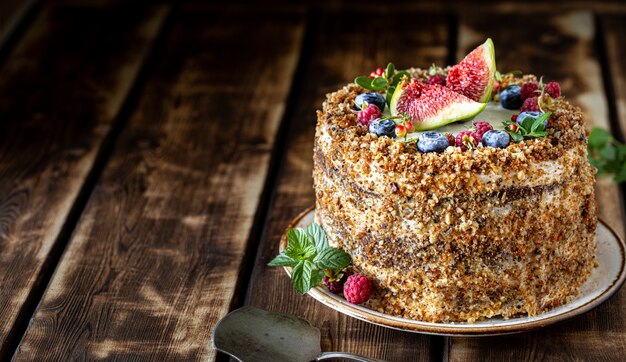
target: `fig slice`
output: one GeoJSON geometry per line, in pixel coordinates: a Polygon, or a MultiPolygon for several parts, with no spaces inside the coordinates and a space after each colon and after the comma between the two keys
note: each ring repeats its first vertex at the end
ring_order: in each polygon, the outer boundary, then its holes
{"type": "Polygon", "coordinates": [[[475,101],[483,103],[488,102],[491,98],[491,94],[494,82],[494,77],[496,69],[494,44],[489,37],[484,43],[476,48],[471,52],[458,64],[452,67],[449,71],[446,80],[446,86],[456,92],[462,94],[475,101]]]}
{"type": "Polygon", "coordinates": [[[416,131],[420,131],[431,130],[453,122],[467,119],[472,117],[479,113],[486,107],[486,103],[482,103],[476,102],[461,94],[455,92],[446,87],[437,84],[429,85],[420,82],[412,78],[410,82],[403,80],[397,87],[393,95],[390,105],[391,112],[393,116],[401,116],[406,115],[413,124],[416,131]]]}

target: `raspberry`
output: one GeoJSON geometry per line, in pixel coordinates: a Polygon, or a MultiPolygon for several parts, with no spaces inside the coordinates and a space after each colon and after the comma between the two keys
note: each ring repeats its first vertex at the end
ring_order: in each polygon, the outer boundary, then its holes
{"type": "Polygon", "coordinates": [[[456,143],[454,135],[450,132],[446,132],[445,135],[449,142],[450,147],[451,146],[455,146],[455,142],[456,143]]]}
{"type": "Polygon", "coordinates": [[[385,69],[384,69],[380,67],[374,71],[370,73],[369,78],[373,78],[371,79],[378,77],[382,77],[384,73],[385,69]]]}
{"type": "Polygon", "coordinates": [[[555,82],[549,82],[544,88],[544,90],[550,97],[554,99],[559,97],[561,94],[561,89],[559,83],[555,82]]]}
{"type": "Polygon", "coordinates": [[[525,100],[520,109],[520,113],[523,112],[536,111],[540,111],[538,103],[538,97],[530,97],[525,100]]]}
{"type": "Polygon", "coordinates": [[[494,80],[494,82],[492,90],[494,93],[499,91],[500,89],[501,84],[498,80],[494,80]]]}
{"type": "Polygon", "coordinates": [[[337,294],[341,292],[348,277],[348,273],[343,273],[343,276],[338,280],[331,280],[328,276],[324,276],[323,281],[324,284],[328,289],[331,293],[337,294]]]}
{"type": "Polygon", "coordinates": [[[523,101],[531,97],[533,97],[537,96],[538,87],[537,83],[526,83],[521,87],[520,94],[520,95],[523,101]]]}
{"type": "Polygon", "coordinates": [[[382,117],[382,113],[378,107],[376,105],[372,104],[368,104],[366,108],[359,111],[357,116],[358,120],[362,125],[369,126],[372,120],[382,117]]]}
{"type": "Polygon", "coordinates": [[[459,133],[456,137],[455,142],[456,146],[460,147],[463,152],[469,149],[477,146],[481,141],[476,132],[468,130],[459,133]]]}
{"type": "Polygon", "coordinates": [[[512,122],[516,122],[519,115],[515,114],[511,116],[511,120],[512,122]]]}
{"type": "Polygon", "coordinates": [[[373,287],[371,281],[366,277],[360,274],[353,274],[348,277],[345,283],[343,288],[344,296],[348,302],[355,304],[360,304],[366,302],[370,298],[372,291],[373,287]]]}
{"type": "Polygon", "coordinates": [[[481,139],[482,139],[483,134],[490,130],[493,130],[493,128],[489,123],[485,122],[476,122],[474,125],[476,129],[476,133],[480,140],[481,139]]]}
{"type": "Polygon", "coordinates": [[[428,79],[428,83],[429,85],[438,84],[442,86],[445,86],[446,82],[445,78],[443,75],[437,74],[436,75],[430,76],[428,79]]]}

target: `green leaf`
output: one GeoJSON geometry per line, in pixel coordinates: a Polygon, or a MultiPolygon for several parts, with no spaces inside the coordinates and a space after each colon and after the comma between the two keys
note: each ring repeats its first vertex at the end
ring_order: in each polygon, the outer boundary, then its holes
{"type": "Polygon", "coordinates": [[[409,73],[406,71],[399,71],[394,75],[393,75],[391,84],[393,85],[397,85],[402,79],[402,78],[406,76],[409,80],[411,78],[410,73],[409,73]]]}
{"type": "Polygon", "coordinates": [[[610,145],[606,145],[604,148],[600,149],[599,153],[600,157],[604,158],[606,160],[611,161],[616,159],[617,153],[616,148],[610,145]]]}
{"type": "Polygon", "coordinates": [[[311,278],[311,288],[318,286],[322,281],[324,276],[324,275],[323,271],[319,270],[317,270],[313,272],[311,278]]]}
{"type": "Polygon", "coordinates": [[[523,136],[518,133],[513,132],[509,132],[509,134],[514,142],[519,142],[523,141],[523,136]]]}
{"type": "Polygon", "coordinates": [[[502,74],[498,71],[496,70],[495,74],[494,75],[495,79],[499,81],[500,83],[502,80],[502,74]]]}
{"type": "Polygon", "coordinates": [[[288,246],[292,246],[300,250],[304,249],[306,246],[311,244],[308,236],[303,229],[299,228],[292,228],[287,231],[288,246]]]}
{"type": "Polygon", "coordinates": [[[547,132],[545,131],[538,131],[536,132],[530,133],[529,136],[537,138],[540,137],[545,137],[547,136],[547,132]]]}
{"type": "Polygon", "coordinates": [[[301,261],[293,268],[291,273],[292,283],[294,287],[297,292],[298,293],[302,294],[306,292],[303,277],[303,268],[305,261],[301,261]]]}
{"type": "Polygon", "coordinates": [[[393,97],[393,95],[396,89],[396,87],[397,86],[393,85],[389,87],[386,94],[386,99],[387,105],[391,106],[391,101],[393,97]]]}
{"type": "Polygon", "coordinates": [[[395,71],[395,66],[392,64],[394,63],[388,63],[387,68],[386,66],[385,77],[388,78],[389,78],[393,76],[395,71]]]}
{"type": "Polygon", "coordinates": [[[307,227],[305,231],[309,237],[313,240],[316,249],[318,253],[325,249],[329,247],[328,240],[326,234],[323,229],[320,225],[314,222],[307,227]]]}
{"type": "Polygon", "coordinates": [[[533,122],[533,124],[531,128],[531,132],[540,131],[546,130],[544,125],[551,115],[551,112],[547,112],[542,114],[533,122]]]}
{"type": "Polygon", "coordinates": [[[530,117],[527,117],[523,119],[521,124],[521,128],[523,128],[526,133],[530,133],[531,130],[535,120],[534,119],[530,117]]]}
{"type": "Polygon", "coordinates": [[[607,130],[600,128],[593,128],[588,139],[588,144],[590,148],[602,148],[604,145],[612,140],[612,136],[607,130]]]}
{"type": "Polygon", "coordinates": [[[360,76],[356,78],[354,82],[361,87],[370,90],[374,90],[372,87],[372,79],[366,76],[360,76]]]}
{"type": "Polygon", "coordinates": [[[298,293],[303,294],[310,290],[313,287],[317,285],[313,283],[319,279],[318,284],[320,280],[318,271],[315,266],[312,262],[307,260],[303,260],[298,263],[292,270],[292,282],[295,288],[298,293]]]}
{"type": "Polygon", "coordinates": [[[329,247],[318,254],[314,260],[316,266],[321,269],[343,269],[350,265],[351,261],[350,255],[342,250],[333,247],[329,247]]]}
{"type": "Polygon", "coordinates": [[[381,91],[387,89],[388,85],[389,85],[387,79],[386,79],[382,77],[376,77],[371,83],[373,89],[376,90],[381,91]]]}
{"type": "Polygon", "coordinates": [[[315,246],[313,245],[309,245],[303,250],[301,259],[311,260],[312,259],[317,255],[317,251],[315,246]]]}
{"type": "Polygon", "coordinates": [[[291,258],[291,257],[287,256],[283,253],[281,253],[268,263],[268,266],[284,266],[293,267],[297,265],[298,261],[291,258]]]}

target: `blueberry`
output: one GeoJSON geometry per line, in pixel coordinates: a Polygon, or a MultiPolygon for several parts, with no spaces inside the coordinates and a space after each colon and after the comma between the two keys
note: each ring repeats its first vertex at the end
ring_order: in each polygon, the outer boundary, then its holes
{"type": "Polygon", "coordinates": [[[513,85],[503,90],[500,94],[500,102],[503,108],[513,110],[520,109],[523,103],[520,93],[521,87],[516,85],[513,85]]]}
{"type": "Polygon", "coordinates": [[[392,120],[379,118],[379,119],[374,120],[370,123],[369,128],[369,132],[375,134],[379,136],[386,136],[392,138],[396,137],[395,133],[396,123],[392,120]]]}
{"type": "Polygon", "coordinates": [[[446,136],[439,132],[432,131],[428,131],[421,134],[418,139],[417,144],[418,149],[422,152],[442,152],[449,146],[449,142],[446,136]]]}
{"type": "Polygon", "coordinates": [[[510,143],[510,137],[508,133],[504,131],[500,130],[490,130],[483,134],[482,140],[483,146],[497,148],[506,148],[510,143]]]}
{"type": "Polygon", "coordinates": [[[385,107],[386,101],[384,97],[380,94],[375,92],[366,93],[360,94],[354,100],[357,111],[364,107],[363,103],[372,104],[376,105],[382,112],[385,107]]]}
{"type": "MultiPolygon", "coordinates": [[[[522,125],[522,123],[526,118],[530,118],[534,120],[536,119],[543,114],[542,112],[534,111],[529,111],[527,112],[523,112],[519,114],[517,119],[516,122],[520,125],[522,125]]],[[[547,127],[547,119],[544,123],[544,128],[547,127]]]]}

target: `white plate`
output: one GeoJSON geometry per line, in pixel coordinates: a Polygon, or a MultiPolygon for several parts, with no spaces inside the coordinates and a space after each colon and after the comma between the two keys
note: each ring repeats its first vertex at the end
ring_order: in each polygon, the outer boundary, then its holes
{"type": "MultiPolygon", "coordinates": [[[[385,314],[360,306],[349,303],[343,298],[330,292],[325,288],[320,286],[310,290],[308,294],[327,306],[347,315],[378,325],[411,332],[439,335],[452,335],[479,336],[518,333],[545,327],[554,323],[561,322],[586,312],[598,306],[619,290],[626,278],[625,262],[626,258],[626,246],[623,240],[607,225],[603,221],[599,221],[597,229],[597,260],[598,264],[587,281],[581,286],[579,295],[570,302],[547,312],[531,317],[525,316],[507,319],[496,317],[472,323],[436,323],[413,320],[385,314]]],[[[309,208],[293,220],[289,228],[296,227],[304,228],[314,221],[314,208],[309,208]]],[[[287,246],[286,234],[281,240],[280,250],[287,246]]]]}

